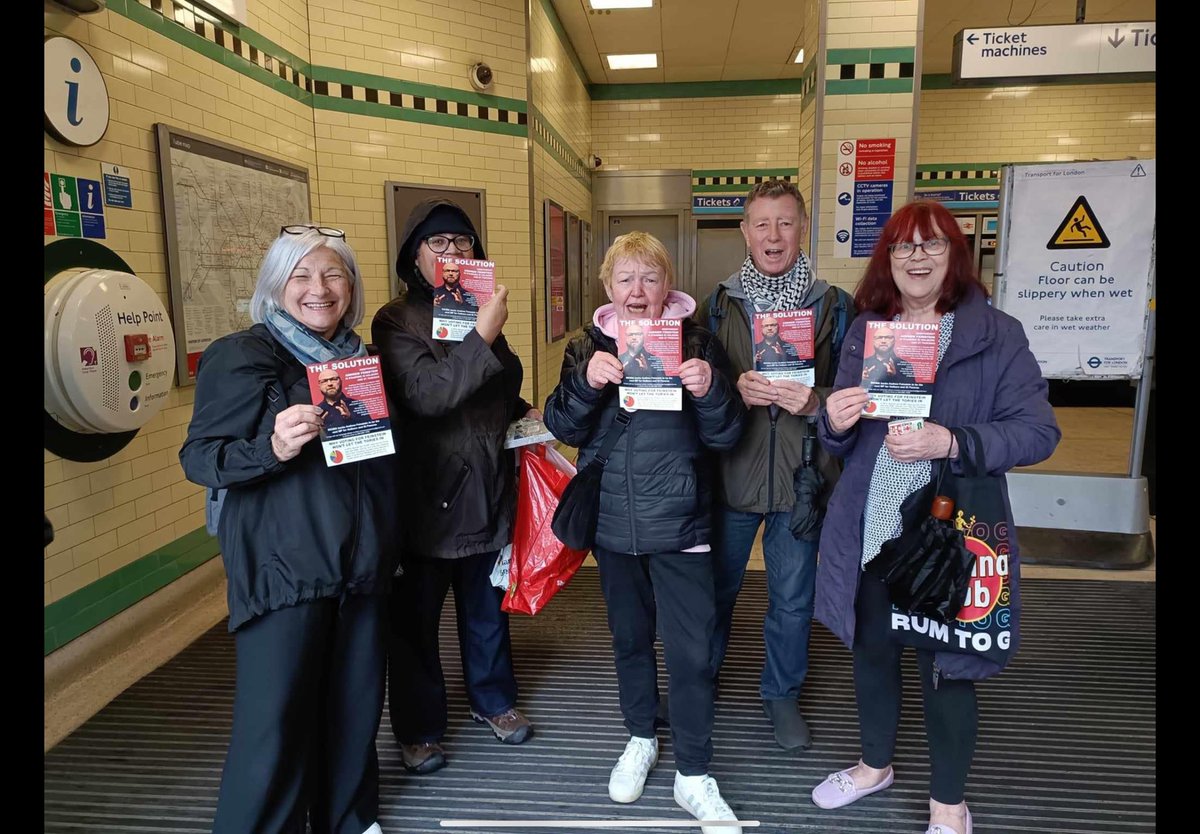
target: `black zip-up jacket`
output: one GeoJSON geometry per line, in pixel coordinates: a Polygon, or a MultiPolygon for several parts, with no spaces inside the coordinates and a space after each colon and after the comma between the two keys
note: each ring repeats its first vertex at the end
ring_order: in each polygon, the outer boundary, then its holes
{"type": "MultiPolygon", "coordinates": [[[[685,388],[682,411],[636,411],[613,451],[602,475],[600,507],[595,541],[598,546],[614,552],[636,554],[680,551],[712,542],[711,509],[715,478],[713,456],[708,452],[732,449],[742,432],[744,406],[728,381],[727,359],[722,348],[707,330],[686,319],[683,332],[683,359],[699,357],[713,365],[713,381],[705,397],[695,398],[685,388]]],[[[586,380],[587,363],[598,349],[617,356],[616,342],[592,324],[570,342],[565,353],[558,387],[550,394],[544,409],[545,423],[558,440],[580,448],[578,464],[581,469],[594,458],[618,412],[617,386],[610,384],[597,391],[586,380]]]]}
{"type": "MultiPolygon", "coordinates": [[[[501,333],[490,347],[474,328],[460,343],[436,341],[432,336],[433,289],[417,272],[413,262],[418,228],[438,206],[451,207],[469,227],[465,213],[446,200],[429,200],[415,207],[404,228],[396,268],[408,291],[379,310],[372,322],[372,338],[380,351],[385,387],[396,414],[397,452],[394,461],[400,481],[400,499],[393,510],[399,514],[404,532],[403,555],[453,559],[501,549],[510,542],[516,502],[515,455],[502,447],[508,425],[533,407],[520,396],[524,369],[501,333]]],[[[475,256],[486,259],[482,244],[476,244],[475,256]]]]}
{"type": "Polygon", "coordinates": [[[387,593],[398,539],[395,477],[389,457],[327,467],[319,437],[307,442],[295,458],[281,463],[270,448],[276,410],[268,407],[268,396],[281,387],[280,368],[286,366],[291,383],[283,392],[287,405],[313,403],[304,367],[261,323],[217,340],[206,349],[198,366],[193,416],[179,458],[187,479],[209,488],[227,488],[218,535],[228,582],[229,627],[231,631],[258,615],[305,602],[342,595],[387,593]]]}

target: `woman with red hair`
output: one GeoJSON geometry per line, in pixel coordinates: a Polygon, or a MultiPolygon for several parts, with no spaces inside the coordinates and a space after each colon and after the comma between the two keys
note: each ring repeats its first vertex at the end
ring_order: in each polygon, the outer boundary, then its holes
{"type": "MultiPolygon", "coordinates": [[[[1043,378],[1019,321],[989,305],[987,291],[977,277],[970,248],[954,218],[937,202],[915,201],[897,211],[885,226],[854,297],[859,314],[846,335],[834,389],[818,416],[818,437],[827,450],[844,460],[845,467],[831,497],[819,545],[815,615],[852,650],[862,752],[859,763],[831,775],[811,792],[816,806],[836,809],[890,786],[901,704],[901,646],[891,637],[888,587],[864,568],[901,529],[900,504],[930,482],[933,460],[948,458],[951,473],[962,474],[962,463],[982,451],[990,474],[999,476],[1015,466],[1034,464],[1050,456],[1060,437],[1043,378]],[[869,397],[861,382],[866,328],[870,320],[940,325],[936,375],[930,414],[921,429],[890,435],[886,420],[861,419],[869,397]],[[978,434],[967,433],[964,449],[950,429],[973,428],[978,434]]],[[[966,780],[974,750],[978,719],[974,682],[1000,671],[1000,665],[982,657],[953,652],[917,650],[931,767],[929,834],[972,834],[972,818],[964,798],[966,780]]],[[[1019,553],[1004,479],[1000,479],[1011,540],[1012,647],[1018,643],[1019,553]]]]}

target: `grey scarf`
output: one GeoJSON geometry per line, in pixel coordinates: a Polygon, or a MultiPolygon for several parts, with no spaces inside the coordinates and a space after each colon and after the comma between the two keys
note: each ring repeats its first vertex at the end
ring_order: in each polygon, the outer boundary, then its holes
{"type": "Polygon", "coordinates": [[[800,309],[801,304],[813,281],[812,271],[806,255],[801,251],[794,265],[786,272],[778,276],[767,276],[760,272],[754,265],[752,257],[748,255],[742,266],[740,275],[743,289],[757,312],[800,309]]]}
{"type": "Polygon", "coordinates": [[[352,329],[341,323],[330,341],[314,333],[281,308],[277,308],[263,322],[275,338],[282,344],[303,364],[317,364],[345,358],[367,356],[366,346],[352,329]]]}

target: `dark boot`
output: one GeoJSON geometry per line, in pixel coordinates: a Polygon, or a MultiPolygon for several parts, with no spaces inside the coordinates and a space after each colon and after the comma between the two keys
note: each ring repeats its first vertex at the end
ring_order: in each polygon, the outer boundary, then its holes
{"type": "Polygon", "coordinates": [[[763,700],[764,711],[772,724],[776,741],[784,750],[806,750],[811,747],[812,741],[810,732],[795,699],[788,698],[779,700],[763,700]]]}

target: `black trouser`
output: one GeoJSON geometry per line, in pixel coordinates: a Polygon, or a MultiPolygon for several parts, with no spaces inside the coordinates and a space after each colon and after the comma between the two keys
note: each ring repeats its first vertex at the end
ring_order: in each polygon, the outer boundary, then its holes
{"type": "MultiPolygon", "coordinates": [[[[874,768],[884,768],[892,763],[901,709],[901,656],[904,648],[892,639],[889,625],[891,608],[885,583],[865,571],[861,575],[856,604],[857,623],[853,654],[853,666],[864,763],[874,768]]],[[[930,796],[936,801],[952,805],[962,802],[976,740],[978,715],[974,681],[940,679],[935,690],[933,683],[934,652],[917,650],[924,705],[924,718],[931,762],[930,796]]]]}
{"type": "Polygon", "coordinates": [[[711,734],[714,716],[712,671],[708,654],[715,621],[712,554],[671,552],[640,556],[615,553],[598,547],[592,550],[598,564],[613,646],[621,709],[630,735],[645,738],[654,738],[658,703],[657,668],[654,644],[656,633],[662,638],[670,702],[670,723],[677,770],[685,776],[707,775],[712,753],[711,734]]]}
{"type": "Polygon", "coordinates": [[[439,742],[445,734],[447,723],[446,685],[440,659],[439,630],[442,608],[448,591],[453,587],[461,659],[470,709],[485,717],[495,716],[515,706],[518,693],[513,667],[508,615],[500,609],[503,592],[490,584],[490,576],[499,552],[493,551],[457,559],[432,559],[410,558],[404,562],[404,575],[395,581],[390,605],[389,680],[388,705],[393,734],[400,743],[439,742]]]}
{"type": "Polygon", "coordinates": [[[312,834],[361,834],[378,819],[378,765],[375,742],[381,716],[384,690],[386,600],[381,596],[347,595],[339,608],[339,598],[320,600],[270,612],[253,619],[235,632],[236,680],[232,735],[220,788],[213,834],[304,834],[307,814],[312,834]]]}

